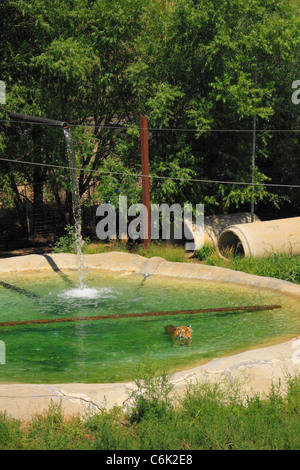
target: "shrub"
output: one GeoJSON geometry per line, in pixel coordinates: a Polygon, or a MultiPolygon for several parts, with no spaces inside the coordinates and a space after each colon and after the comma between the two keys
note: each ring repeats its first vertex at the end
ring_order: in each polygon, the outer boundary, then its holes
{"type": "MultiPolygon", "coordinates": [[[[75,243],[76,241],[75,236],[74,227],[70,225],[65,226],[65,231],[68,233],[64,236],[59,238],[59,239],[54,245],[53,252],[56,253],[75,253],[76,248],[75,243]]],[[[89,238],[84,239],[84,243],[83,247],[90,242],[89,238]]]]}
{"type": "Polygon", "coordinates": [[[130,393],[130,402],[131,404],[127,416],[131,424],[138,423],[145,418],[151,416],[151,420],[154,417],[161,419],[169,409],[171,405],[169,399],[169,395],[173,387],[170,381],[170,376],[165,373],[159,374],[158,370],[152,364],[150,359],[143,365],[136,366],[136,377],[135,381],[136,389],[130,393]]]}
{"type": "Polygon", "coordinates": [[[214,253],[215,253],[215,249],[213,246],[213,245],[206,243],[208,244],[204,244],[200,249],[196,251],[195,256],[196,259],[200,261],[206,260],[206,259],[214,253]]]}
{"type": "Polygon", "coordinates": [[[0,450],[27,449],[57,450],[61,449],[112,450],[202,450],[230,450],[300,450],[300,375],[288,378],[285,393],[282,389],[280,382],[272,385],[268,395],[245,396],[238,383],[219,382],[215,383],[206,382],[190,385],[183,397],[171,402],[169,395],[172,388],[168,375],[158,373],[150,361],[148,365],[140,366],[136,381],[137,388],[131,395],[131,403],[126,412],[118,406],[110,410],[103,409],[100,413],[87,415],[85,419],[78,415],[64,416],[60,405],[51,403],[47,412],[36,416],[30,421],[24,422],[8,417],[5,413],[0,414],[0,450]]]}

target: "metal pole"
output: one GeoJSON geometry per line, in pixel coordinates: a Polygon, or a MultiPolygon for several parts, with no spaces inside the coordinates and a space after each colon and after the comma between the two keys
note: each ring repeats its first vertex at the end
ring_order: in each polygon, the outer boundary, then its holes
{"type": "Polygon", "coordinates": [[[150,199],[149,170],[148,138],[148,122],[146,116],[140,116],[140,126],[141,148],[142,175],[142,183],[143,203],[143,207],[147,209],[143,211],[144,240],[144,248],[147,249],[151,246],[151,222],[150,199]]]}
{"type": "MultiPolygon", "coordinates": [[[[13,326],[36,324],[43,324],[60,323],[69,322],[90,321],[111,319],[130,318],[142,317],[159,316],[184,315],[191,315],[201,313],[229,313],[238,312],[270,310],[283,308],[281,305],[264,305],[260,306],[252,306],[230,307],[225,308],[203,309],[184,310],[172,311],[162,311],[142,313],[115,314],[80,317],[71,317],[42,319],[22,321],[1,322],[0,327],[13,326]]],[[[5,284],[4,287],[8,287],[5,284]]],[[[12,287],[8,285],[10,289],[12,287]]],[[[28,295],[27,291],[25,295],[28,295]]]]}
{"type": "MultiPolygon", "coordinates": [[[[254,183],[255,173],[255,162],[256,142],[256,114],[255,112],[253,119],[253,130],[252,149],[252,184],[254,183]]],[[[252,194],[251,207],[251,222],[254,222],[254,197],[252,194]]],[[[257,87],[257,72],[255,72],[255,87],[257,87]]],[[[252,191],[254,191],[254,187],[252,187],[252,191]]]]}
{"type": "Polygon", "coordinates": [[[31,123],[36,123],[54,126],[55,127],[61,127],[65,129],[69,127],[68,123],[64,121],[60,121],[44,118],[42,118],[34,116],[26,115],[18,113],[9,113],[10,118],[14,120],[19,121],[31,123]]]}

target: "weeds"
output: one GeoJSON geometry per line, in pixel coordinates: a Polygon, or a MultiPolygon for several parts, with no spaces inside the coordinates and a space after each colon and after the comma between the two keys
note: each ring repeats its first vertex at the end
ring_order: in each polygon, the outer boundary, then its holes
{"type": "MultiPolygon", "coordinates": [[[[200,262],[209,265],[223,267],[252,274],[271,277],[280,279],[295,283],[300,285],[300,257],[295,255],[282,253],[271,253],[264,258],[244,257],[230,249],[226,254],[226,259],[220,258],[216,251],[212,245],[206,244],[194,254],[193,259],[187,258],[184,246],[161,242],[153,242],[147,250],[145,250],[143,244],[138,243],[130,244],[117,240],[112,240],[109,244],[99,243],[93,243],[87,238],[83,247],[84,254],[93,254],[114,251],[135,253],[148,258],[156,256],[172,262],[200,262]]],[[[52,250],[56,253],[61,252],[74,252],[74,238],[73,227],[67,225],[66,230],[67,234],[59,239],[52,250]]]]}
{"type": "Polygon", "coordinates": [[[214,248],[211,244],[205,243],[200,249],[196,251],[195,256],[196,259],[200,261],[204,261],[205,260],[209,257],[213,255],[215,252],[214,248]]]}
{"type": "Polygon", "coordinates": [[[172,388],[169,375],[152,375],[154,368],[141,368],[136,381],[136,391],[132,393],[130,406],[125,410],[119,407],[82,417],[78,415],[70,416],[64,415],[60,404],[51,403],[47,412],[25,422],[8,417],[5,413],[0,414],[0,450],[26,449],[117,450],[187,450],[228,450],[232,449],[245,450],[300,450],[300,376],[288,377],[286,391],[283,392],[281,383],[273,384],[268,395],[261,397],[260,395],[246,396],[236,383],[234,388],[222,382],[214,384],[207,382],[190,385],[183,397],[171,402],[169,395],[172,388]]]}
{"type": "MultiPolygon", "coordinates": [[[[75,253],[76,251],[75,243],[76,241],[75,236],[74,227],[70,225],[65,226],[66,235],[64,236],[59,238],[59,239],[55,244],[53,250],[54,253],[75,253]]],[[[90,243],[90,239],[86,238],[84,241],[83,249],[90,243]]]]}
{"type": "Polygon", "coordinates": [[[300,284],[300,258],[299,256],[282,253],[277,254],[275,253],[270,253],[266,258],[260,258],[236,256],[233,255],[228,257],[228,259],[221,259],[214,250],[211,254],[206,257],[205,264],[210,265],[223,267],[244,272],[251,274],[276,278],[299,284],[300,284]]]}
{"type": "Polygon", "coordinates": [[[154,256],[163,258],[171,262],[186,262],[187,260],[186,254],[184,246],[176,245],[160,242],[152,242],[149,248],[146,251],[143,246],[139,246],[136,250],[137,253],[148,258],[154,257],[154,256]]]}
{"type": "Polygon", "coordinates": [[[145,363],[136,367],[135,373],[136,377],[135,381],[136,389],[131,392],[130,397],[130,405],[129,410],[127,413],[127,418],[131,424],[136,423],[140,423],[145,417],[160,419],[166,414],[170,407],[169,395],[173,387],[170,381],[170,375],[165,373],[159,374],[158,370],[153,365],[150,358],[145,363]]]}

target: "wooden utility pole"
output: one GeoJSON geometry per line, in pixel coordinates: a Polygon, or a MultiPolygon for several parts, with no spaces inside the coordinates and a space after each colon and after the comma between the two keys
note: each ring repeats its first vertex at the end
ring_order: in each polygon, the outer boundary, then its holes
{"type": "Polygon", "coordinates": [[[149,170],[149,164],[148,141],[148,121],[146,116],[140,116],[140,126],[141,148],[142,177],[142,185],[143,201],[143,205],[146,210],[143,210],[143,216],[144,238],[144,248],[147,249],[151,246],[151,222],[150,199],[149,170]]]}

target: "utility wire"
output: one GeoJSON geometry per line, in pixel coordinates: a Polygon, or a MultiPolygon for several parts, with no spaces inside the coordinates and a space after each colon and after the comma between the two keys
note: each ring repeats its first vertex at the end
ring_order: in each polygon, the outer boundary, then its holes
{"type": "Polygon", "coordinates": [[[135,177],[137,178],[141,177],[153,179],[159,179],[179,181],[202,183],[228,184],[235,185],[263,186],[274,187],[300,188],[300,185],[283,184],[271,183],[263,183],[241,182],[233,181],[217,180],[213,180],[190,178],[174,177],[154,175],[146,175],[135,173],[120,172],[116,171],[104,170],[98,170],[88,169],[66,166],[51,164],[9,159],[0,157],[0,161],[10,162],[12,163],[46,167],[58,169],[83,171],[86,172],[91,172],[101,174],[112,174],[135,177]]]}
{"type": "MultiPolygon", "coordinates": [[[[0,158],[1,161],[46,167],[68,170],[74,170],[88,172],[92,172],[100,174],[111,174],[127,176],[144,177],[148,177],[152,179],[160,179],[180,181],[190,182],[222,184],[241,185],[258,186],[279,187],[300,188],[300,185],[281,184],[271,183],[263,183],[241,182],[217,180],[213,180],[189,178],[173,177],[153,175],[147,175],[105,170],[97,170],[78,168],[74,168],[67,166],[63,166],[59,165],[33,162],[0,158]]],[[[148,128],[149,131],[190,132],[198,133],[199,132],[253,132],[253,129],[204,129],[176,128],[148,128]]],[[[120,126],[89,125],[79,124],[69,124],[70,127],[102,128],[105,129],[132,129],[141,130],[141,127],[129,126],[120,125],[120,126]]],[[[6,123],[43,125],[55,127],[55,124],[47,123],[40,123],[32,121],[18,121],[0,120],[0,122],[6,123]]],[[[300,129],[256,129],[256,132],[300,132],[300,129]]]]}
{"type": "MultiPolygon", "coordinates": [[[[195,133],[206,132],[232,132],[234,133],[239,132],[252,133],[254,129],[217,129],[205,128],[201,129],[181,128],[162,128],[148,127],[147,129],[150,131],[167,132],[191,132],[195,133]]],[[[110,125],[100,125],[74,124],[69,124],[69,127],[99,128],[108,129],[123,129],[125,130],[130,129],[141,130],[145,128],[142,128],[137,126],[117,125],[116,126],[110,125]]],[[[46,123],[42,123],[30,121],[23,121],[11,120],[13,121],[5,120],[0,120],[0,122],[4,123],[13,124],[29,124],[47,126],[53,127],[57,127],[57,124],[46,123]]],[[[283,132],[299,133],[300,129],[256,129],[256,132],[260,132],[285,133],[283,132]]]]}

